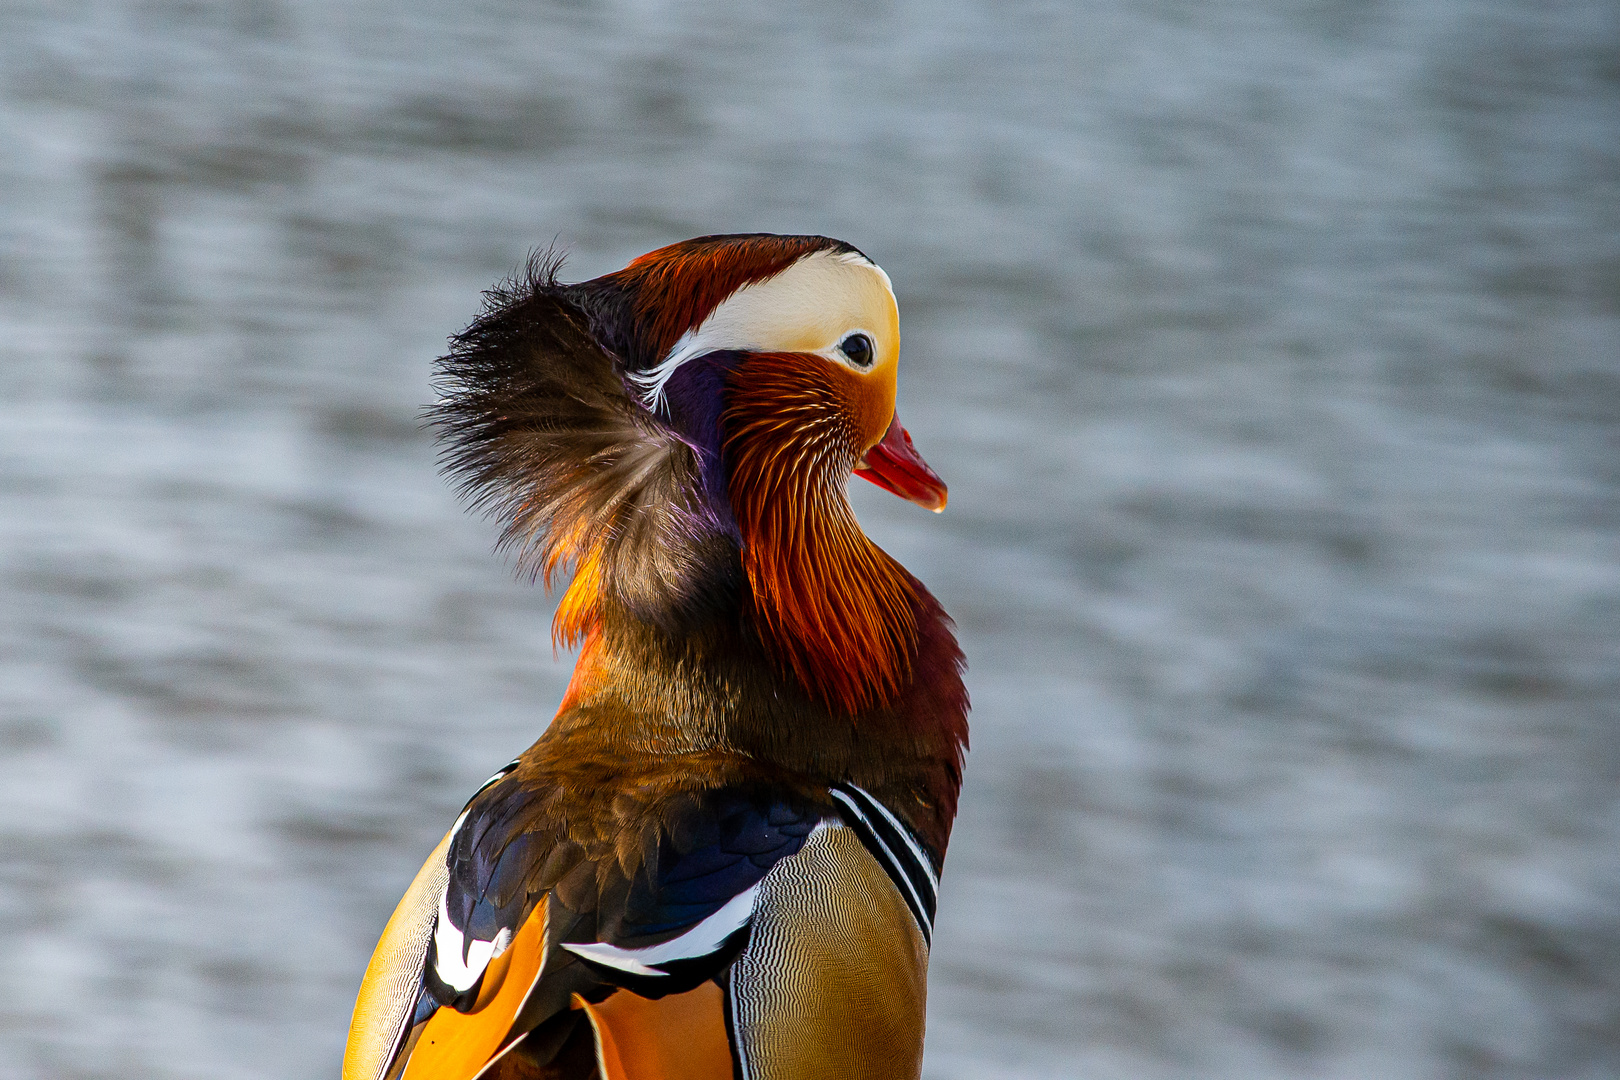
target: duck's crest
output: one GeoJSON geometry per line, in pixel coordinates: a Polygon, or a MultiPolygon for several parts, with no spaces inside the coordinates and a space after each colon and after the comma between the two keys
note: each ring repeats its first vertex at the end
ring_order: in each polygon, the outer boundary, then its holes
{"type": "Polygon", "coordinates": [[[561,643],[574,644],[597,623],[603,598],[615,600],[642,617],[661,623],[704,602],[697,585],[714,580],[720,526],[700,492],[697,453],[628,394],[620,363],[596,342],[585,315],[556,277],[562,258],[550,251],[534,254],[523,271],[486,294],[482,314],[451,342],[436,368],[437,403],[426,412],[445,444],[440,461],[472,506],[505,523],[498,545],[515,553],[519,569],[550,584],[566,563],[574,566],[574,579],[557,612],[553,636],[561,643]]]}

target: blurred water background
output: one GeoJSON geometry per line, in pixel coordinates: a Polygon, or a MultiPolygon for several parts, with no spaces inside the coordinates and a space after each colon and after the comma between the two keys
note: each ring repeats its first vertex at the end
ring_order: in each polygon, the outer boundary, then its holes
{"type": "Polygon", "coordinates": [[[10,1078],[335,1077],[352,997],[378,930],[416,867],[476,784],[535,738],[561,697],[571,657],[551,654],[548,601],[490,554],[495,529],[458,508],[418,422],[432,358],[477,309],[478,294],[555,236],[581,279],[689,234],[746,230],[826,232],[864,247],[897,282],[906,337],[900,413],[953,492],[938,519],[863,484],[853,495],[870,532],[932,586],[956,617],[972,664],[974,746],[936,935],[927,1076],[931,1079],[1620,1077],[1620,5],[1377,0],[761,3],[6,2],[0,20],[0,904],[8,990],[0,1004],[0,1075],[10,1078]]]}

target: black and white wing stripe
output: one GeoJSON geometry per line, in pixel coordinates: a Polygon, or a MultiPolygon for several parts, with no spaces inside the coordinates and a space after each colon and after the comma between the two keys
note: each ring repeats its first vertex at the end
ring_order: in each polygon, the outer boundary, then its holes
{"type": "MultiPolygon", "coordinates": [[[[383,1080],[395,1072],[414,1027],[425,1019],[441,1004],[424,986],[431,975],[446,891],[450,878],[449,851],[467,820],[472,800],[433,851],[391,916],[372,958],[357,999],[343,1066],[344,1080],[383,1080]]],[[[480,793],[510,773],[517,764],[513,762],[480,787],[480,793]]]]}
{"type": "Polygon", "coordinates": [[[883,804],[863,789],[852,784],[837,784],[830,789],[830,794],[840,805],[842,818],[859,836],[863,844],[878,861],[905,899],[922,932],[925,942],[930,944],[939,888],[938,873],[932,861],[918,840],[883,804]]]}
{"type": "Polygon", "coordinates": [[[667,993],[683,991],[713,975],[715,967],[741,950],[753,912],[758,888],[757,882],[725,903],[717,911],[675,938],[650,946],[631,948],[604,942],[565,942],[561,946],[586,961],[609,981],[647,997],[660,997],[667,993]]]}
{"type": "Polygon", "coordinates": [[[745,944],[762,878],[775,866],[798,852],[822,815],[818,808],[779,800],[764,801],[740,792],[720,790],[707,793],[684,817],[680,844],[669,834],[661,843],[654,873],[636,875],[625,898],[611,911],[597,910],[589,940],[562,939],[561,947],[587,963],[605,980],[651,998],[687,991],[724,968],[745,944]]]}
{"type": "Polygon", "coordinates": [[[426,959],[424,981],[429,991],[417,1011],[416,1022],[434,1007],[452,1002],[465,995],[476,985],[491,961],[500,956],[510,942],[515,931],[511,926],[498,926],[482,935],[472,930],[463,916],[460,926],[449,908],[456,846],[466,841],[462,834],[474,801],[517,769],[520,761],[514,760],[486,780],[471,797],[451,828],[447,853],[446,884],[439,897],[430,950],[426,959]]]}

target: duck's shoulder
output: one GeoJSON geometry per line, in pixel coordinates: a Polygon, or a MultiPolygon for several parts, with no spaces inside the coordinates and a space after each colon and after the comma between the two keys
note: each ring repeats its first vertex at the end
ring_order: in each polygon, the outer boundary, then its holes
{"type": "Polygon", "coordinates": [[[506,927],[514,934],[541,900],[549,903],[547,939],[578,957],[605,979],[644,993],[685,989],[711,976],[734,956],[753,911],[757,888],[770,872],[799,853],[817,830],[848,829],[898,890],[926,938],[931,935],[942,852],[931,847],[883,798],[851,782],[825,782],[732,753],[709,751],[668,757],[627,753],[621,748],[546,745],[544,741],[482,788],[469,803],[448,843],[445,916],[453,925],[490,942],[506,927]]]}
{"type": "Polygon", "coordinates": [[[772,1014],[781,981],[772,975],[781,957],[819,956],[835,970],[864,965],[863,953],[843,940],[852,924],[866,925],[874,939],[913,941],[925,958],[936,903],[938,860],[888,806],[861,787],[795,778],[735,755],[701,754],[667,760],[615,751],[541,745],[491,777],[470,800],[395,915],[398,941],[362,988],[368,1061],[411,1060],[413,1069],[451,1068],[434,1055],[471,1053],[482,1062],[542,1028],[558,1039],[571,1038],[570,1010],[627,990],[643,1001],[693,993],[715,980],[730,986],[734,1007],[772,1014]]]}

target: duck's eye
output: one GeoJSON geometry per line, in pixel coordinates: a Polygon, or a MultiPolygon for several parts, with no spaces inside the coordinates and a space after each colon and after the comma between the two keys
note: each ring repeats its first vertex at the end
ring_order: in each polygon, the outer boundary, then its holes
{"type": "Polygon", "coordinates": [[[871,339],[864,334],[852,334],[841,342],[839,348],[849,360],[857,366],[862,368],[869,367],[874,361],[874,351],[871,339]]]}

